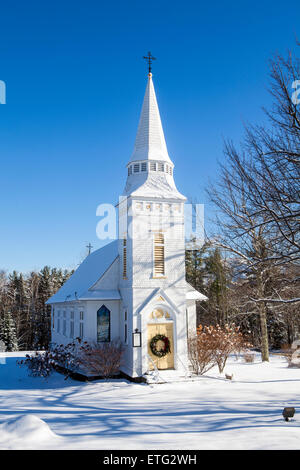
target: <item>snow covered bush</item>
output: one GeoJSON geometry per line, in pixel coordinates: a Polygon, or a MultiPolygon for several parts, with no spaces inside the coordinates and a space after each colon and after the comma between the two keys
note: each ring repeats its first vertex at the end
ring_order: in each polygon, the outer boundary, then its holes
{"type": "Polygon", "coordinates": [[[95,375],[100,375],[107,378],[112,376],[118,373],[120,368],[124,349],[122,343],[117,340],[106,343],[98,344],[100,343],[85,344],[81,349],[80,354],[78,359],[78,363],[83,370],[95,375]]]}
{"type": "Polygon", "coordinates": [[[23,365],[27,366],[30,376],[35,377],[48,377],[53,370],[54,364],[50,351],[46,351],[44,352],[36,352],[32,355],[26,354],[26,358],[17,362],[18,365],[23,365]]]}
{"type": "Polygon", "coordinates": [[[245,353],[244,351],[243,358],[246,363],[253,363],[255,358],[255,353],[250,351],[246,351],[245,353]]]}
{"type": "Polygon", "coordinates": [[[288,367],[293,367],[300,368],[300,340],[295,340],[292,344],[290,349],[285,355],[288,362],[288,367]]]}
{"type": "Polygon", "coordinates": [[[35,353],[31,355],[27,354],[25,359],[18,361],[18,365],[26,365],[31,376],[48,377],[54,370],[63,369],[67,377],[73,372],[83,372],[95,375],[100,375],[105,377],[109,377],[118,373],[123,353],[123,346],[118,340],[103,344],[82,342],[81,338],[76,338],[76,340],[66,345],[59,345],[54,347],[50,350],[35,353]]]}
{"type": "Polygon", "coordinates": [[[48,377],[53,371],[59,368],[63,368],[70,371],[78,365],[78,360],[79,352],[83,346],[80,339],[78,337],[75,341],[66,345],[58,345],[49,350],[27,354],[25,359],[18,361],[18,364],[27,366],[30,376],[48,377]]]}

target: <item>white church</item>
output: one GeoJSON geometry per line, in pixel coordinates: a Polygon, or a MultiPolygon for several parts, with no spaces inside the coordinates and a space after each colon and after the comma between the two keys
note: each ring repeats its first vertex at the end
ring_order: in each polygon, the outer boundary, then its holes
{"type": "Polygon", "coordinates": [[[204,295],[194,289],[186,282],[185,269],[185,243],[184,206],[186,199],[177,189],[174,180],[174,165],[168,154],[152,79],[150,66],[148,80],[133,152],[127,167],[127,178],[125,189],[118,205],[119,229],[118,239],[89,254],[70,278],[47,303],[51,305],[52,317],[51,327],[52,343],[67,344],[77,337],[89,342],[108,342],[119,339],[124,344],[124,355],[120,372],[132,379],[140,378],[154,369],[160,371],[171,369],[181,372],[188,369],[187,338],[189,333],[196,330],[196,301],[207,299],[204,295]]]}

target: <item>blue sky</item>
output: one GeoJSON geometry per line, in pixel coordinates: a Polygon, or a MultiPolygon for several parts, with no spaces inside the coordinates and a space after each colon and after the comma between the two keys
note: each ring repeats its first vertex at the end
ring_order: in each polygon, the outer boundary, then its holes
{"type": "Polygon", "coordinates": [[[44,266],[75,267],[85,254],[85,246],[89,241],[96,249],[103,244],[96,236],[96,209],[99,203],[115,203],[122,191],[126,180],[126,165],[132,151],[146,83],[146,65],[141,57],[150,50],[156,58],[153,69],[153,77],[169,152],[175,166],[175,181],[180,192],[206,204],[205,187],[209,179],[216,178],[218,161],[222,160],[223,138],[229,137],[238,142],[243,133],[243,121],[259,122],[264,118],[260,107],[271,102],[267,91],[269,58],[275,51],[286,55],[287,50],[295,47],[295,36],[299,35],[300,4],[280,1],[156,1],[55,1],[2,2],[0,37],[0,77],[7,85],[7,104],[0,106],[0,211],[1,219],[0,242],[0,269],[26,271],[44,266]]]}

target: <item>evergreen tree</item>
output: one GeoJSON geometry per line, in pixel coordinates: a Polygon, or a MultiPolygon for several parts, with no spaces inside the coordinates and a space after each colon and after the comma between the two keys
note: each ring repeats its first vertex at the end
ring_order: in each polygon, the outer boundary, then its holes
{"type": "Polygon", "coordinates": [[[205,270],[204,257],[208,247],[205,243],[201,248],[193,249],[187,249],[185,258],[186,262],[186,279],[188,283],[194,287],[197,291],[204,292],[204,282],[205,270]]]}
{"type": "Polygon", "coordinates": [[[47,348],[50,338],[50,307],[45,304],[46,300],[54,294],[63,284],[69,277],[71,273],[67,270],[63,271],[55,268],[51,269],[47,265],[39,272],[31,272],[27,277],[14,271],[7,277],[4,271],[0,271],[0,325],[3,330],[5,324],[5,332],[10,324],[13,328],[14,334],[17,340],[12,339],[13,349],[18,344],[19,349],[24,350],[40,349],[47,348]],[[12,321],[6,319],[10,317],[12,321]]]}
{"type": "Polygon", "coordinates": [[[0,328],[0,339],[5,345],[6,351],[10,351],[9,352],[18,350],[18,345],[16,331],[15,323],[12,317],[11,312],[6,312],[3,317],[1,321],[0,328]]]}
{"type": "Polygon", "coordinates": [[[50,331],[51,311],[51,307],[45,303],[52,294],[52,275],[51,270],[49,266],[45,266],[40,272],[39,275],[38,296],[37,309],[35,313],[35,336],[34,340],[35,344],[35,348],[40,349],[47,348],[50,340],[50,331]]]}
{"type": "Polygon", "coordinates": [[[27,326],[26,317],[26,312],[27,308],[26,305],[25,284],[24,279],[22,273],[18,274],[15,270],[10,276],[9,274],[8,287],[8,291],[11,301],[9,308],[12,315],[13,320],[14,320],[19,347],[22,347],[26,345],[27,326]]]}
{"type": "Polygon", "coordinates": [[[224,259],[223,259],[219,248],[214,248],[209,254],[205,260],[205,268],[207,279],[205,293],[208,298],[206,308],[210,315],[214,317],[213,324],[218,324],[223,326],[229,321],[229,305],[228,298],[229,270],[224,259]]]}

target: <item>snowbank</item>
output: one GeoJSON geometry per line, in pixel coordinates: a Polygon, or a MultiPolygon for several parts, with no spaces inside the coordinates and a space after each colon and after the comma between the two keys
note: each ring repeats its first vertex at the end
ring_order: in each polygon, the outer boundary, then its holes
{"type": "Polygon", "coordinates": [[[55,443],[58,438],[51,430],[47,423],[35,415],[27,414],[11,420],[0,425],[0,430],[1,440],[7,447],[0,446],[0,448],[12,449],[33,448],[38,447],[44,444],[48,446],[51,443],[55,445],[55,443]]]}

